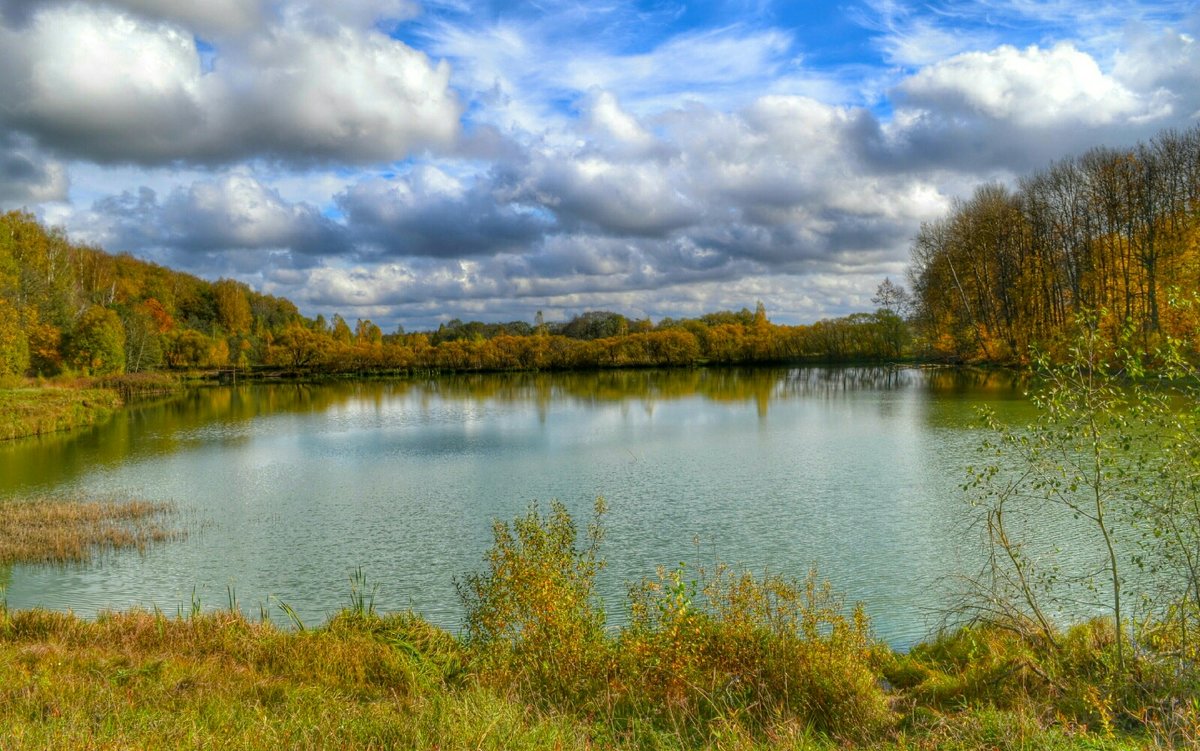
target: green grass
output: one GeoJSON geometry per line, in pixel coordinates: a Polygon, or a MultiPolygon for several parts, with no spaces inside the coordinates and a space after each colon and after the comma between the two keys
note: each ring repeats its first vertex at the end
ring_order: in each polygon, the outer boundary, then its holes
{"type": "Polygon", "coordinates": [[[94,425],[110,416],[123,402],[116,391],[102,388],[0,388],[0,441],[39,435],[94,425]]]}
{"type": "Polygon", "coordinates": [[[201,748],[678,749],[828,749],[854,747],[873,749],[1125,749],[1152,747],[1148,735],[1124,731],[1109,734],[1049,716],[1040,705],[1026,700],[1004,710],[986,702],[944,707],[912,702],[914,695],[898,691],[889,700],[908,709],[893,724],[853,741],[827,736],[800,722],[778,722],[765,733],[743,718],[746,706],[732,708],[706,720],[703,734],[688,733],[657,721],[648,705],[641,720],[615,725],[608,718],[540,704],[518,687],[501,685],[474,668],[471,647],[413,615],[354,615],[350,610],[318,629],[290,632],[225,611],[183,618],[143,612],[104,615],[91,623],[62,612],[0,612],[0,726],[0,748],[201,748]]]}

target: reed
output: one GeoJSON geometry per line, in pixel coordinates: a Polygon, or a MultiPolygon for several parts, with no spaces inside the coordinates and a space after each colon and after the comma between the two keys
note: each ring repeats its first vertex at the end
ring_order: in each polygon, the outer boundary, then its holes
{"type": "Polygon", "coordinates": [[[94,379],[92,385],[97,388],[106,389],[117,392],[125,402],[170,395],[177,393],[183,388],[179,378],[172,374],[157,372],[139,372],[115,375],[94,379]]]}
{"type": "Polygon", "coordinates": [[[29,563],[71,564],[85,562],[103,551],[133,548],[143,552],[149,544],[182,538],[184,532],[160,526],[161,520],[172,510],[169,504],[132,500],[67,500],[54,498],[12,500],[0,502],[0,564],[29,563]]]}

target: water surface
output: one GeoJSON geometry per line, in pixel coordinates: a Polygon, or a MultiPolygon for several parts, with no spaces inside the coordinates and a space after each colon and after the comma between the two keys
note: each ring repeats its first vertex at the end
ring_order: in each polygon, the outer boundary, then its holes
{"type": "Polygon", "coordinates": [[[805,368],[483,375],[389,382],[249,385],[199,389],[174,402],[132,408],[92,430],[0,445],[0,497],[55,492],[128,495],[174,502],[188,537],[147,551],[110,554],[94,564],[70,568],[17,566],[1,574],[10,606],[70,609],[82,614],[137,606],[187,612],[194,599],[206,607],[225,607],[232,590],[245,610],[256,616],[263,605],[279,617],[278,600],[288,603],[306,623],[319,623],[348,601],[348,575],[360,566],[379,587],[376,606],[389,610],[412,607],[439,625],[457,629],[461,617],[453,577],[479,567],[493,521],[521,514],[533,500],[560,499],[583,521],[598,494],[609,501],[602,596],[618,622],[626,584],[681,561],[710,563],[718,559],[746,568],[801,576],[814,565],[852,598],[866,603],[877,633],[897,647],[911,645],[936,625],[940,581],[974,561],[962,485],[966,465],[977,461],[976,409],[985,403],[1013,420],[1032,416],[1012,374],[920,369],[805,368]]]}

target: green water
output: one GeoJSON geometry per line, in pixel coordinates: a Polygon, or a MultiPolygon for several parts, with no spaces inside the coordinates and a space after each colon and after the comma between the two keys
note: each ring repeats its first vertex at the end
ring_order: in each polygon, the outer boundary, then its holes
{"type": "Polygon", "coordinates": [[[457,628],[460,616],[453,577],[479,567],[493,519],[519,515],[533,499],[560,499],[582,518],[598,494],[610,502],[602,597],[618,622],[626,584],[682,561],[710,563],[717,559],[758,570],[801,575],[814,565],[852,598],[865,602],[879,636],[898,646],[910,645],[936,626],[945,578],[977,561],[967,504],[960,490],[965,466],[977,460],[976,408],[985,404],[1016,420],[1032,417],[1018,382],[1009,374],[917,369],[807,368],[494,375],[322,385],[264,384],[194,390],[178,401],[129,409],[101,427],[69,435],[0,444],[0,496],[78,491],[173,501],[188,538],[139,552],[114,553],[81,568],[17,566],[1,574],[10,607],[40,606],[84,613],[137,606],[187,612],[195,598],[206,608],[225,607],[231,589],[249,614],[287,602],[306,623],[319,623],[348,602],[348,575],[359,566],[379,588],[375,604],[386,611],[411,607],[442,626],[457,628]]]}

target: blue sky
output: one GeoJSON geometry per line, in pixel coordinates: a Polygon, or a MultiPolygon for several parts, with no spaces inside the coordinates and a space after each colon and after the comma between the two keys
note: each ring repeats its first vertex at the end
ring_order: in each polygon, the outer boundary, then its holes
{"type": "Polygon", "coordinates": [[[879,280],[904,276],[912,234],[985,181],[1005,181],[1096,145],[1124,146],[1200,122],[1200,12],[1192,2],[909,2],[882,0],[843,3],[566,1],[496,2],[389,0],[110,0],[106,2],[0,1],[0,208],[28,208],[74,238],[215,278],[227,275],[295,300],[305,313],[370,318],[387,328],[426,328],[450,317],[529,321],[539,309],[551,320],[598,308],[658,319],[765,303],[774,321],[805,322],[865,309],[879,280]]]}

